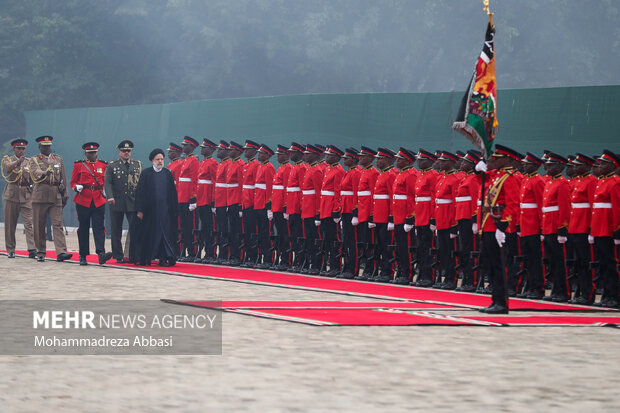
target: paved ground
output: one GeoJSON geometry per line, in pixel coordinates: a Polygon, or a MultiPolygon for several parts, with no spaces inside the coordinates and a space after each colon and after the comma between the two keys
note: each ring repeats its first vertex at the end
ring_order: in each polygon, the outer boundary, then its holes
{"type": "MultiPolygon", "coordinates": [[[[616,378],[620,377],[620,330],[609,328],[571,328],[400,327],[315,327],[226,313],[223,317],[223,356],[0,356],[0,408],[1,412],[118,411],[354,411],[358,412],[419,410],[434,411],[620,411],[620,401],[616,378]]],[[[156,299],[160,298],[246,300],[357,300],[353,297],[219,281],[174,277],[169,275],[54,262],[39,263],[23,258],[10,260],[0,255],[0,299],[156,299]]],[[[70,249],[78,248],[76,234],[68,234],[70,249]]],[[[22,236],[18,241],[18,248],[25,248],[22,236]]]]}

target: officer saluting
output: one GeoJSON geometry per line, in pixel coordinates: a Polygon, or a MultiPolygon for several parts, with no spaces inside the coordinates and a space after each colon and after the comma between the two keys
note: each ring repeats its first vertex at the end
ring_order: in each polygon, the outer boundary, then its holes
{"type": "Polygon", "coordinates": [[[99,144],[95,142],[89,142],[82,145],[86,159],[75,161],[70,184],[72,189],[77,193],[74,198],[79,224],[77,233],[79,243],[80,265],[87,265],[86,256],[90,254],[89,243],[89,234],[92,219],[93,236],[99,264],[103,264],[112,257],[112,253],[105,253],[105,241],[104,218],[106,200],[103,192],[104,176],[107,164],[97,159],[99,144]]]}
{"type": "Polygon", "coordinates": [[[25,157],[25,150],[28,142],[24,139],[16,139],[10,142],[14,152],[13,156],[5,155],[2,160],[1,165],[2,176],[6,180],[7,184],[3,193],[3,199],[5,202],[4,212],[5,220],[5,244],[7,251],[8,258],[14,258],[16,244],[15,235],[17,220],[20,213],[26,232],[26,240],[29,253],[29,258],[35,258],[36,252],[33,235],[32,221],[31,184],[28,166],[29,159],[25,157]]]}
{"type": "Polygon", "coordinates": [[[129,234],[127,242],[129,251],[129,262],[137,261],[136,245],[131,243],[131,239],[136,233],[138,222],[136,217],[135,198],[135,193],[140,175],[142,171],[142,165],[140,161],[131,159],[131,155],[134,144],[129,140],[123,140],[118,145],[119,159],[109,163],[105,171],[104,187],[110,212],[111,224],[111,239],[112,255],[119,264],[125,260],[121,241],[123,220],[126,216],[129,226],[129,234]]]}

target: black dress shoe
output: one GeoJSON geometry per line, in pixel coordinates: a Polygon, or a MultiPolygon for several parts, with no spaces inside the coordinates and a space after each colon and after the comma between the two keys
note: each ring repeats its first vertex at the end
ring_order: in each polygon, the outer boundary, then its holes
{"type": "Polygon", "coordinates": [[[15,258],[15,253],[13,252],[9,252],[7,255],[8,258],[15,258]]]}
{"type": "Polygon", "coordinates": [[[124,258],[116,258],[116,263],[119,264],[123,264],[124,262],[124,258]]]}
{"type": "Polygon", "coordinates": [[[32,258],[32,259],[36,258],[36,250],[28,250],[28,258],[32,258]]]}
{"type": "Polygon", "coordinates": [[[493,303],[488,307],[480,309],[479,311],[483,313],[490,314],[508,314],[509,310],[507,306],[493,303]]]}
{"type": "Polygon", "coordinates": [[[617,299],[608,297],[603,299],[602,299],[600,303],[601,304],[600,306],[604,308],[619,308],[620,306],[617,299]]]}
{"type": "Polygon", "coordinates": [[[332,278],[333,278],[339,275],[340,271],[340,270],[335,268],[330,270],[325,273],[325,277],[332,278]]]}
{"type": "Polygon", "coordinates": [[[432,285],[432,288],[437,289],[442,289],[442,288],[444,284],[445,283],[437,282],[432,285]]]}
{"type": "Polygon", "coordinates": [[[85,256],[80,256],[79,259],[79,265],[84,266],[88,264],[85,256]]]}
{"type": "Polygon", "coordinates": [[[588,300],[588,299],[582,296],[578,296],[580,297],[576,297],[573,301],[573,304],[582,305],[592,305],[593,301],[593,299],[588,300]]]}
{"type": "Polygon", "coordinates": [[[392,279],[392,277],[386,274],[381,274],[376,277],[375,277],[371,280],[375,282],[385,283],[389,283],[392,279]]]}
{"type": "Polygon", "coordinates": [[[433,285],[432,280],[420,280],[415,283],[415,286],[424,288],[428,288],[432,286],[433,285]]]}
{"type": "Polygon", "coordinates": [[[309,268],[305,274],[312,275],[319,275],[319,269],[313,268],[309,268]]]}
{"type": "Polygon", "coordinates": [[[446,290],[455,290],[456,288],[456,283],[452,282],[447,282],[442,285],[441,289],[446,290]]]}
{"type": "Polygon", "coordinates": [[[345,279],[354,279],[355,277],[355,276],[352,272],[346,271],[344,271],[336,276],[336,278],[345,279]]]}
{"type": "Polygon", "coordinates": [[[409,285],[409,279],[406,277],[396,277],[395,279],[390,281],[390,283],[396,284],[399,285],[409,285]]]}
{"type": "Polygon", "coordinates": [[[57,257],[57,261],[61,262],[65,260],[67,260],[71,258],[73,254],[65,253],[59,253],[57,257]]]}
{"type": "Polygon", "coordinates": [[[467,292],[474,292],[476,291],[476,287],[473,285],[461,285],[460,287],[456,288],[456,291],[467,292]]]}
{"type": "Polygon", "coordinates": [[[43,256],[37,256],[37,259],[36,257],[37,262],[45,262],[45,257],[43,256]]]}
{"type": "Polygon", "coordinates": [[[526,298],[529,299],[541,300],[545,296],[543,291],[531,291],[527,293],[526,298]]]}
{"type": "Polygon", "coordinates": [[[239,266],[240,264],[240,263],[239,259],[233,258],[229,260],[226,265],[233,266],[239,266]]]}
{"type": "Polygon", "coordinates": [[[98,260],[99,264],[103,265],[104,264],[113,257],[112,252],[103,252],[98,254],[98,260]]]}

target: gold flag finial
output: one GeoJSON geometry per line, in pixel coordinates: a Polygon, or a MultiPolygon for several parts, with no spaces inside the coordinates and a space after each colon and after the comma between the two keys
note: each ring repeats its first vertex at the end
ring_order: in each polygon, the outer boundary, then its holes
{"type": "Polygon", "coordinates": [[[492,13],[490,12],[489,5],[489,1],[491,0],[483,0],[484,9],[483,10],[487,12],[487,15],[491,15],[492,13]]]}

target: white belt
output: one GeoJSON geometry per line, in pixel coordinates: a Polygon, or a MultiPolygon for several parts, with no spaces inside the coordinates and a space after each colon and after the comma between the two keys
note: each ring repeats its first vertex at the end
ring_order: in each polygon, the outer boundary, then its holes
{"type": "Polygon", "coordinates": [[[226,188],[228,187],[226,183],[215,183],[215,187],[226,188]]]}
{"type": "Polygon", "coordinates": [[[316,193],[315,190],[303,190],[302,193],[304,195],[314,195],[316,193]]]}
{"type": "Polygon", "coordinates": [[[341,196],[353,196],[354,194],[354,192],[352,191],[342,191],[340,192],[341,196]]]}
{"type": "Polygon", "coordinates": [[[198,184],[211,184],[214,183],[210,180],[199,179],[198,182],[198,184]]]}
{"type": "Polygon", "coordinates": [[[235,183],[231,184],[226,184],[227,186],[227,188],[235,188],[239,186],[239,184],[235,183]]]}
{"type": "Polygon", "coordinates": [[[603,202],[595,202],[593,205],[593,209],[610,209],[612,208],[612,204],[611,203],[603,202]]]}
{"type": "Polygon", "coordinates": [[[451,199],[436,199],[435,202],[437,204],[450,204],[454,201],[451,199]]]}
{"type": "Polygon", "coordinates": [[[322,190],[321,191],[321,195],[324,196],[333,196],[335,195],[334,191],[322,190]]]}
{"type": "Polygon", "coordinates": [[[557,211],[559,211],[559,206],[551,206],[547,207],[543,207],[542,209],[542,212],[545,213],[557,211]]]}
{"type": "Polygon", "coordinates": [[[407,195],[402,195],[394,194],[393,196],[393,200],[407,200],[407,195]]]}
{"type": "Polygon", "coordinates": [[[372,197],[375,199],[389,199],[389,195],[385,194],[376,194],[372,197]]]}
{"type": "Polygon", "coordinates": [[[255,185],[243,185],[242,188],[245,189],[255,189],[255,185]]]}
{"type": "Polygon", "coordinates": [[[178,182],[191,182],[191,178],[183,178],[181,176],[178,180],[180,181],[178,182]]]}
{"type": "Polygon", "coordinates": [[[286,190],[288,192],[298,192],[300,191],[300,187],[287,187],[286,190]]]}
{"type": "Polygon", "coordinates": [[[581,209],[590,208],[590,204],[586,202],[587,203],[571,203],[571,207],[574,209],[581,209]]]}
{"type": "Polygon", "coordinates": [[[283,190],[285,189],[283,185],[273,185],[272,188],[274,190],[283,190]]]}
{"type": "Polygon", "coordinates": [[[479,206],[483,205],[482,204],[482,203],[479,199],[477,202],[478,207],[479,206]]]}
{"type": "Polygon", "coordinates": [[[538,205],[535,203],[521,203],[520,206],[521,209],[534,209],[538,208],[538,205]]]}
{"type": "Polygon", "coordinates": [[[429,202],[433,199],[429,196],[425,197],[415,197],[415,202],[429,202]]]}
{"type": "Polygon", "coordinates": [[[266,190],[267,188],[266,184],[258,183],[256,183],[255,186],[255,188],[266,190]]]}
{"type": "Polygon", "coordinates": [[[369,196],[371,195],[371,191],[358,191],[357,195],[360,196],[369,196]]]}
{"type": "Polygon", "coordinates": [[[471,196],[463,196],[459,197],[456,197],[455,200],[457,202],[465,202],[470,201],[472,200],[471,196]]]}

